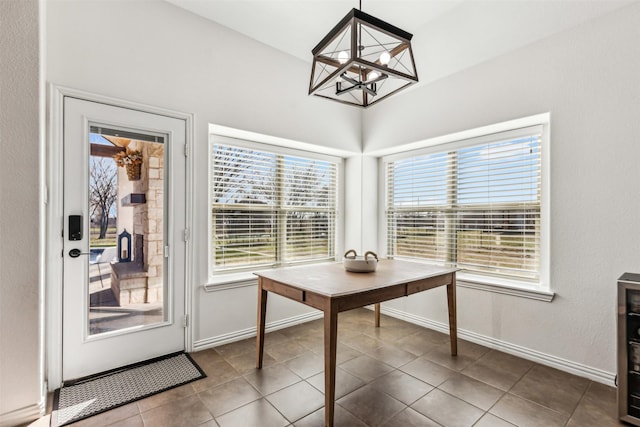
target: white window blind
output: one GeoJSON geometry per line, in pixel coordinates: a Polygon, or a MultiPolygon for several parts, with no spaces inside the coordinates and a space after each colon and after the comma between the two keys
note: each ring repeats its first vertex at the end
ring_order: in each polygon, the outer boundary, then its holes
{"type": "Polygon", "coordinates": [[[455,266],[467,271],[535,280],[539,279],[540,253],[541,148],[542,127],[533,127],[444,145],[413,155],[386,159],[386,205],[388,254],[393,257],[419,258],[455,266]]]}
{"type": "Polygon", "coordinates": [[[335,225],[337,206],[337,166],[334,162],[231,145],[212,143],[212,207],[211,205],[213,271],[245,269],[259,266],[278,265],[335,259],[335,225]]]}

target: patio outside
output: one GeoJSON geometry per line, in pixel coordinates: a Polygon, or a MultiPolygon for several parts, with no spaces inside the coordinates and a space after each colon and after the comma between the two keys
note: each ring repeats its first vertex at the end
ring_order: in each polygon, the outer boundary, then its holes
{"type": "Polygon", "coordinates": [[[91,335],[157,323],[164,320],[164,280],[165,260],[163,252],[164,246],[164,147],[162,143],[90,133],[91,146],[89,198],[90,226],[89,291],[89,330],[91,335]]]}

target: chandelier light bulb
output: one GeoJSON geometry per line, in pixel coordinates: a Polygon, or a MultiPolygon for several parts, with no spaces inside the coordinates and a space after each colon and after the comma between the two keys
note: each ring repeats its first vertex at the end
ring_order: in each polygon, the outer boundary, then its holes
{"type": "Polygon", "coordinates": [[[345,64],[347,61],[349,57],[349,56],[346,51],[340,51],[338,55],[338,60],[340,64],[345,64]]]}
{"type": "Polygon", "coordinates": [[[368,75],[367,78],[368,76],[367,80],[369,80],[369,81],[377,79],[379,77],[380,77],[379,73],[375,71],[371,71],[368,75]]]}
{"type": "Polygon", "coordinates": [[[388,65],[390,61],[391,57],[391,56],[388,51],[384,51],[380,56],[380,63],[383,65],[388,65]]]}

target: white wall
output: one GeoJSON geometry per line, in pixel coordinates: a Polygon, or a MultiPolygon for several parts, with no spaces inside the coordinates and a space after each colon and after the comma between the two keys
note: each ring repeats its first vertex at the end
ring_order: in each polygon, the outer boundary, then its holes
{"type": "MultiPolygon", "coordinates": [[[[195,114],[195,196],[194,253],[197,258],[194,268],[193,338],[196,344],[205,345],[240,336],[256,323],[256,286],[207,293],[201,287],[208,282],[207,232],[208,220],[208,123],[280,138],[308,143],[345,153],[361,153],[360,123],[361,110],[307,96],[309,64],[162,1],[88,1],[50,0],[47,9],[47,81],[54,84],[154,106],[195,114]]],[[[303,315],[313,310],[296,303],[274,297],[269,302],[269,322],[303,315]]]]}
{"type": "Polygon", "coordinates": [[[163,1],[53,0],[48,2],[47,80],[53,83],[119,98],[196,114],[196,136],[198,144],[205,144],[209,123],[356,152],[360,151],[360,128],[352,126],[360,117],[358,110],[307,96],[310,65],[163,1]]]}
{"type": "MultiPolygon", "coordinates": [[[[459,328],[514,345],[594,371],[604,371],[603,377],[614,378],[616,354],[616,279],[625,271],[640,272],[640,4],[636,3],[608,15],[386,101],[378,107],[364,112],[363,145],[365,153],[500,122],[547,112],[551,113],[551,225],[550,284],[557,297],[549,303],[475,290],[459,288],[459,328]]],[[[445,295],[439,290],[392,302],[389,306],[429,320],[446,323],[445,295]]]]}
{"type": "MultiPolygon", "coordinates": [[[[450,133],[549,111],[552,118],[551,221],[551,287],[558,294],[552,304],[461,288],[459,294],[460,328],[610,373],[615,370],[615,279],[624,271],[640,271],[639,173],[640,101],[639,74],[640,6],[636,5],[425,86],[411,90],[365,111],[361,136],[360,110],[306,96],[310,65],[163,2],[64,1],[53,0],[48,3],[47,56],[47,80],[52,83],[165,108],[195,113],[196,230],[207,230],[207,135],[209,123],[305,142],[354,153],[345,164],[348,186],[345,248],[377,249],[376,187],[375,160],[359,154],[450,133]],[[361,197],[352,195],[360,187],[368,191],[361,197]]],[[[255,325],[255,286],[205,293],[200,286],[207,282],[207,232],[195,232],[194,340],[210,342],[248,330],[255,325]]],[[[434,321],[446,322],[444,295],[439,290],[395,302],[391,306],[434,321]]],[[[270,322],[307,314],[308,309],[280,298],[270,298],[270,322]]]]}
{"type": "Polygon", "coordinates": [[[372,188],[376,188],[377,165],[376,160],[359,154],[347,158],[345,164],[345,174],[348,178],[345,184],[345,191],[349,196],[345,201],[345,250],[355,249],[358,254],[363,254],[367,251],[378,252],[377,235],[366,231],[376,229],[377,219],[377,193],[369,191],[363,192],[362,185],[372,188]]]}
{"type": "Polygon", "coordinates": [[[39,81],[39,4],[37,0],[6,0],[0,2],[0,120],[0,139],[3,153],[0,157],[0,243],[1,247],[0,268],[0,425],[7,425],[37,417],[41,400],[39,300],[39,175],[40,86],[39,81]]]}

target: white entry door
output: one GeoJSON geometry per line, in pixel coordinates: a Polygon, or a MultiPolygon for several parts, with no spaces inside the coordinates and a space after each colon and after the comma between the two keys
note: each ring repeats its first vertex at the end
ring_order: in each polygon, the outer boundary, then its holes
{"type": "Polygon", "coordinates": [[[185,151],[186,125],[184,120],[65,96],[64,100],[63,295],[63,334],[62,381],[79,378],[185,349],[184,317],[185,313],[185,263],[186,245],[183,238],[186,225],[186,164],[185,151]]]}

